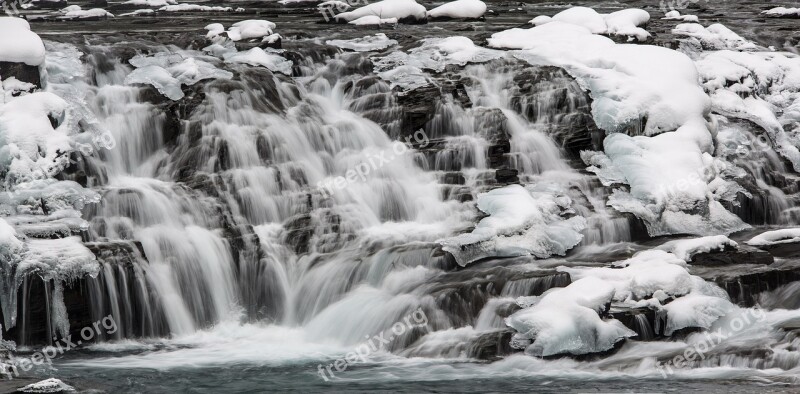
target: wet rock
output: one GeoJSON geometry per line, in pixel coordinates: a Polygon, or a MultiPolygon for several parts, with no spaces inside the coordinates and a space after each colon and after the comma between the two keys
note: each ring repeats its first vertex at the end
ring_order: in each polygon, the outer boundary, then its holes
{"type": "Polygon", "coordinates": [[[41,78],[38,66],[31,66],[24,63],[17,63],[0,61],[0,76],[1,74],[4,80],[10,77],[14,77],[19,81],[34,84],[37,88],[41,88],[41,78]]]}
{"type": "Polygon", "coordinates": [[[771,255],[776,257],[785,258],[796,258],[800,257],[800,242],[787,242],[785,243],[777,243],[770,245],[765,245],[758,247],[766,251],[771,255]]]}
{"type": "Polygon", "coordinates": [[[759,294],[763,292],[774,290],[789,283],[800,280],[800,266],[795,262],[775,262],[771,265],[753,264],[746,264],[730,265],[722,267],[715,267],[691,266],[689,272],[706,280],[713,281],[727,292],[732,302],[745,307],[750,307],[756,304],[759,294]]]}
{"type": "Polygon", "coordinates": [[[768,265],[774,262],[773,256],[762,250],[741,243],[737,248],[726,248],[726,250],[695,254],[689,263],[693,265],[712,266],[724,266],[738,264],[761,264],[768,265]]]}
{"type": "Polygon", "coordinates": [[[469,343],[466,350],[467,357],[480,360],[495,361],[518,351],[510,346],[511,339],[515,332],[510,329],[505,329],[496,331],[484,333],[469,343]]]}

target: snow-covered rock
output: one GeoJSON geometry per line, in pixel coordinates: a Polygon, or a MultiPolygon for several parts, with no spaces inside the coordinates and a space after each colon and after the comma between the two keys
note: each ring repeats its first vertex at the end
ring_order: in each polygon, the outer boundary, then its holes
{"type": "Polygon", "coordinates": [[[369,4],[351,11],[341,13],[335,16],[336,20],[347,22],[351,22],[366,16],[371,16],[383,19],[395,18],[398,20],[426,21],[427,11],[424,6],[420,5],[414,0],[383,0],[378,2],[369,4]]]}
{"type": "Polygon", "coordinates": [[[725,49],[748,50],[758,48],[755,44],[737,34],[721,24],[717,23],[704,27],[698,23],[683,23],[677,25],[672,29],[672,33],[679,36],[693,37],[699,41],[703,48],[712,49],[725,49]]]}
{"type": "Polygon", "coordinates": [[[768,231],[755,236],[746,242],[748,245],[755,246],[766,246],[778,244],[793,243],[800,242],[800,228],[786,228],[783,229],[768,231]]]}
{"type": "Polygon", "coordinates": [[[479,0],[456,0],[444,4],[433,9],[427,12],[427,17],[435,19],[441,18],[464,19],[476,19],[481,17],[485,14],[487,7],[483,1],[479,0]]]}
{"type": "Polygon", "coordinates": [[[231,7],[215,6],[210,6],[195,4],[183,3],[178,4],[173,4],[164,6],[158,9],[158,11],[173,12],[192,12],[196,11],[203,12],[230,12],[235,10],[231,7]]]}
{"type": "Polygon", "coordinates": [[[66,12],[62,18],[67,19],[83,19],[94,18],[101,19],[108,18],[112,18],[115,16],[113,14],[101,8],[92,8],[94,9],[84,10],[81,9],[77,10],[73,10],[66,12]]]}
{"type": "Polygon", "coordinates": [[[0,42],[0,61],[14,63],[23,63],[30,66],[39,66],[44,62],[45,56],[45,48],[39,36],[31,31],[29,23],[24,19],[16,17],[0,17],[0,36],[9,38],[13,36],[13,39],[5,39],[0,42]]]}
{"type": "Polygon", "coordinates": [[[639,26],[646,24],[650,18],[650,14],[641,9],[631,8],[618,11],[607,14],[600,14],[591,8],[585,7],[572,7],[558,13],[552,17],[542,15],[535,18],[529,22],[536,26],[540,26],[554,21],[584,27],[594,34],[618,35],[619,36],[634,37],[640,41],[644,41],[650,34],[639,26]]]}
{"type": "Polygon", "coordinates": [[[56,378],[50,378],[45,380],[27,385],[17,390],[17,392],[24,393],[58,393],[75,392],[76,390],[71,386],[56,378]]]}
{"type": "Polygon", "coordinates": [[[670,11],[665,13],[665,17],[661,19],[668,20],[679,20],[685,22],[693,22],[698,23],[699,21],[698,17],[694,15],[681,15],[679,11],[675,10],[670,11]]]}
{"type": "Polygon", "coordinates": [[[122,3],[124,5],[142,6],[153,7],[162,7],[164,6],[178,4],[177,0],[128,0],[122,3]]]}
{"type": "Polygon", "coordinates": [[[387,24],[392,25],[399,23],[397,18],[381,18],[377,16],[373,15],[367,15],[348,22],[350,24],[362,26],[375,25],[383,25],[387,24]]]}
{"type": "Polygon", "coordinates": [[[231,72],[219,69],[205,61],[170,53],[161,53],[151,56],[136,55],[129,62],[137,68],[125,78],[125,84],[141,84],[152,85],[164,95],[173,100],[180,100],[184,95],[180,85],[192,85],[203,79],[229,79],[233,76],[231,72]]]}
{"type": "Polygon", "coordinates": [[[463,266],[488,257],[503,257],[531,255],[541,259],[555,255],[563,255],[583,239],[581,232],[586,224],[586,220],[579,216],[566,219],[561,215],[571,206],[571,201],[567,196],[527,189],[517,185],[511,185],[478,195],[477,208],[490,216],[481,220],[472,232],[437,241],[442,245],[444,250],[452,254],[458,263],[463,266]]]}
{"type": "Polygon", "coordinates": [[[256,47],[244,52],[227,53],[222,56],[226,63],[241,63],[248,64],[252,66],[259,66],[264,67],[273,72],[279,72],[288,75],[292,75],[292,69],[293,65],[292,61],[286,59],[278,54],[256,47]]]}
{"type": "Polygon", "coordinates": [[[731,240],[727,237],[723,235],[710,236],[697,238],[685,239],[670,241],[664,244],[660,245],[658,249],[667,251],[675,255],[680,259],[687,262],[691,261],[696,254],[714,252],[737,247],[737,243],[731,240]]]}
{"type": "Polygon", "coordinates": [[[800,8],[794,7],[776,7],[762,12],[762,14],[773,17],[796,17],[800,18],[800,8]]]}

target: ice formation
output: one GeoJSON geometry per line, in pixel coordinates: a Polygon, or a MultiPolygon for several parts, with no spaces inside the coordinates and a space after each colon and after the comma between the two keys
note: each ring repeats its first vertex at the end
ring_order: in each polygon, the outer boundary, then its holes
{"type": "Polygon", "coordinates": [[[679,20],[685,22],[695,22],[695,23],[699,21],[698,17],[694,15],[681,15],[680,11],[674,10],[665,13],[665,17],[661,19],[668,20],[679,20]]]}
{"type": "Polygon", "coordinates": [[[361,17],[348,22],[349,24],[358,25],[382,25],[386,24],[393,25],[398,23],[398,19],[393,17],[394,18],[380,18],[379,16],[371,15],[367,15],[362,17],[361,17]]]}
{"type": "Polygon", "coordinates": [[[800,242],[800,228],[787,228],[783,229],[768,231],[755,236],[746,242],[748,245],[755,246],[766,246],[778,244],[800,242]]]}
{"type": "Polygon", "coordinates": [[[278,72],[291,76],[293,63],[279,55],[270,51],[266,51],[257,47],[244,52],[227,53],[223,56],[226,63],[243,63],[255,66],[261,66],[266,68],[273,72],[278,72]]]}
{"type": "Polygon", "coordinates": [[[128,5],[132,5],[152,7],[162,7],[164,6],[178,4],[177,0],[127,0],[121,4],[128,5]]]}
{"type": "Polygon", "coordinates": [[[193,11],[210,12],[229,12],[235,10],[231,7],[215,6],[209,6],[196,4],[182,3],[179,4],[172,4],[164,6],[158,9],[158,11],[175,12],[189,12],[193,11]]]}
{"type": "Polygon", "coordinates": [[[49,379],[27,385],[19,389],[18,392],[23,393],[58,393],[75,392],[76,390],[71,386],[56,378],[47,378],[49,379]]]}
{"type": "Polygon", "coordinates": [[[476,19],[482,17],[486,11],[487,7],[483,1],[479,0],[456,0],[454,1],[450,1],[427,12],[427,16],[430,18],[442,18],[465,19],[476,19]]]}
{"type": "Polygon", "coordinates": [[[178,54],[162,52],[151,56],[136,55],[129,61],[136,69],[126,77],[125,84],[145,84],[154,86],[160,92],[172,100],[180,100],[184,95],[181,86],[194,84],[201,80],[208,79],[229,79],[233,76],[231,72],[219,69],[206,61],[178,54]]]}
{"type": "Polygon", "coordinates": [[[344,49],[347,49],[359,52],[382,50],[386,49],[398,43],[397,41],[389,38],[383,33],[378,33],[372,36],[369,36],[347,40],[329,40],[325,43],[344,49]]]}
{"type": "Polygon", "coordinates": [[[714,252],[737,247],[737,243],[731,240],[727,237],[722,235],[711,236],[670,241],[661,245],[658,249],[664,250],[673,254],[683,261],[689,262],[695,254],[714,252]]]}
{"type": "Polygon", "coordinates": [[[567,219],[562,216],[570,207],[572,201],[566,196],[526,189],[518,185],[511,185],[478,195],[477,208],[489,215],[481,220],[472,232],[445,239],[439,241],[445,251],[450,252],[459,264],[463,266],[488,257],[502,257],[532,255],[538,258],[545,258],[554,255],[563,255],[583,239],[581,232],[586,224],[586,220],[578,215],[567,219]]]}
{"type": "Polygon", "coordinates": [[[779,17],[784,17],[789,16],[796,17],[800,17],[800,8],[788,7],[776,7],[765,11],[762,11],[762,13],[768,16],[779,17]]]}
{"type": "Polygon", "coordinates": [[[107,18],[114,17],[114,15],[104,9],[100,8],[94,8],[87,10],[77,9],[66,12],[62,18],[69,19],[74,19],[97,18],[107,18]]]}

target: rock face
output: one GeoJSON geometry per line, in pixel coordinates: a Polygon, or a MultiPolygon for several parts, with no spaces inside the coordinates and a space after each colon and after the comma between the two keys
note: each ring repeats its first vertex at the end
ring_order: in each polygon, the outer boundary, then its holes
{"type": "Polygon", "coordinates": [[[726,266],[738,264],[759,264],[768,265],[773,263],[774,259],[773,255],[760,249],[741,244],[733,249],[729,248],[725,250],[706,253],[698,253],[693,256],[690,263],[693,265],[704,266],[726,266]]]}
{"type": "Polygon", "coordinates": [[[38,66],[32,66],[22,63],[15,63],[0,61],[0,75],[5,79],[12,76],[20,81],[30,83],[34,85],[38,88],[42,87],[41,78],[38,66]]]}

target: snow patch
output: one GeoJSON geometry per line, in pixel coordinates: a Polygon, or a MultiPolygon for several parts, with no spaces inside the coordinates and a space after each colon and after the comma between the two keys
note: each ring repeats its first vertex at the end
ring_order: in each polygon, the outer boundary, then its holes
{"type": "Polygon", "coordinates": [[[39,66],[45,61],[45,48],[39,36],[31,31],[29,23],[24,19],[16,17],[0,17],[0,36],[8,38],[0,41],[0,61],[15,63],[24,63],[31,66],[39,66]]]}
{"type": "Polygon", "coordinates": [[[427,16],[430,18],[442,18],[465,19],[476,19],[482,17],[486,11],[487,7],[483,1],[479,0],[457,0],[446,3],[427,12],[427,16]]]}
{"type": "Polygon", "coordinates": [[[347,40],[328,40],[325,44],[335,46],[343,49],[347,49],[359,52],[365,52],[370,51],[383,50],[399,43],[396,40],[390,39],[383,33],[378,33],[372,36],[368,36],[347,40]]]}

